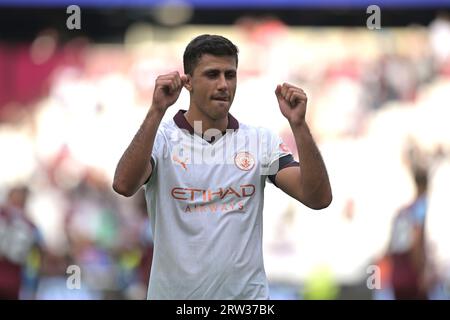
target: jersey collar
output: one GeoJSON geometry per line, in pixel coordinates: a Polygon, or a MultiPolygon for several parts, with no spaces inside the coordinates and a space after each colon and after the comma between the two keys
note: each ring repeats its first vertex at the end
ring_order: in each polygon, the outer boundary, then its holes
{"type": "MultiPolygon", "coordinates": [[[[181,129],[182,129],[186,130],[190,132],[190,134],[194,134],[194,129],[189,123],[183,114],[188,110],[184,110],[180,109],[175,115],[173,119],[176,125],[181,129]]],[[[228,122],[227,131],[228,129],[237,130],[239,127],[239,123],[229,112],[228,114],[228,122]]]]}

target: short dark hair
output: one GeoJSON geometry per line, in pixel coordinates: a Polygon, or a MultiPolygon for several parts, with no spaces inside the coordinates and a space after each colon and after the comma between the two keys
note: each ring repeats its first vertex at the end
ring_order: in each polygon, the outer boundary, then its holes
{"type": "Polygon", "coordinates": [[[238,63],[238,47],[229,40],[223,36],[215,35],[203,34],[193,39],[187,46],[183,55],[184,73],[192,75],[193,71],[197,64],[203,54],[209,54],[217,56],[233,56],[236,61],[236,67],[238,63]]]}

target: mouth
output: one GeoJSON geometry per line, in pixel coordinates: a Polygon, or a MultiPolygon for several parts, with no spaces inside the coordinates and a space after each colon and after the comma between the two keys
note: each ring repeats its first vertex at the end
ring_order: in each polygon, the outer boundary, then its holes
{"type": "Polygon", "coordinates": [[[224,102],[228,102],[229,101],[229,97],[227,96],[215,96],[217,97],[212,97],[212,100],[224,102]]]}

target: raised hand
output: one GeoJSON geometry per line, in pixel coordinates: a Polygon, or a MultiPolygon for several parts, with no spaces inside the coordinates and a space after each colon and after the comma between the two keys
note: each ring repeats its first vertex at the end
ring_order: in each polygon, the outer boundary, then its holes
{"type": "Polygon", "coordinates": [[[302,89],[295,86],[287,83],[283,83],[283,85],[277,85],[275,92],[279,105],[281,113],[286,117],[291,124],[300,124],[305,121],[306,109],[307,101],[307,97],[305,93],[302,89]]]}
{"type": "Polygon", "coordinates": [[[153,97],[152,107],[164,113],[168,108],[176,102],[186,81],[186,75],[180,75],[177,70],[168,74],[158,76],[155,82],[155,85],[153,97]]]}

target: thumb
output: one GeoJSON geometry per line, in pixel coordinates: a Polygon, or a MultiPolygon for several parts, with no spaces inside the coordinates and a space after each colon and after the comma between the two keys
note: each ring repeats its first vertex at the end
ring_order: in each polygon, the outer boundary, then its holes
{"type": "Polygon", "coordinates": [[[187,76],[185,75],[183,75],[179,78],[181,78],[182,85],[184,86],[186,84],[187,80],[187,76]]]}
{"type": "Polygon", "coordinates": [[[278,84],[275,91],[275,94],[279,102],[280,101],[282,100],[281,89],[281,85],[278,84]]]}

